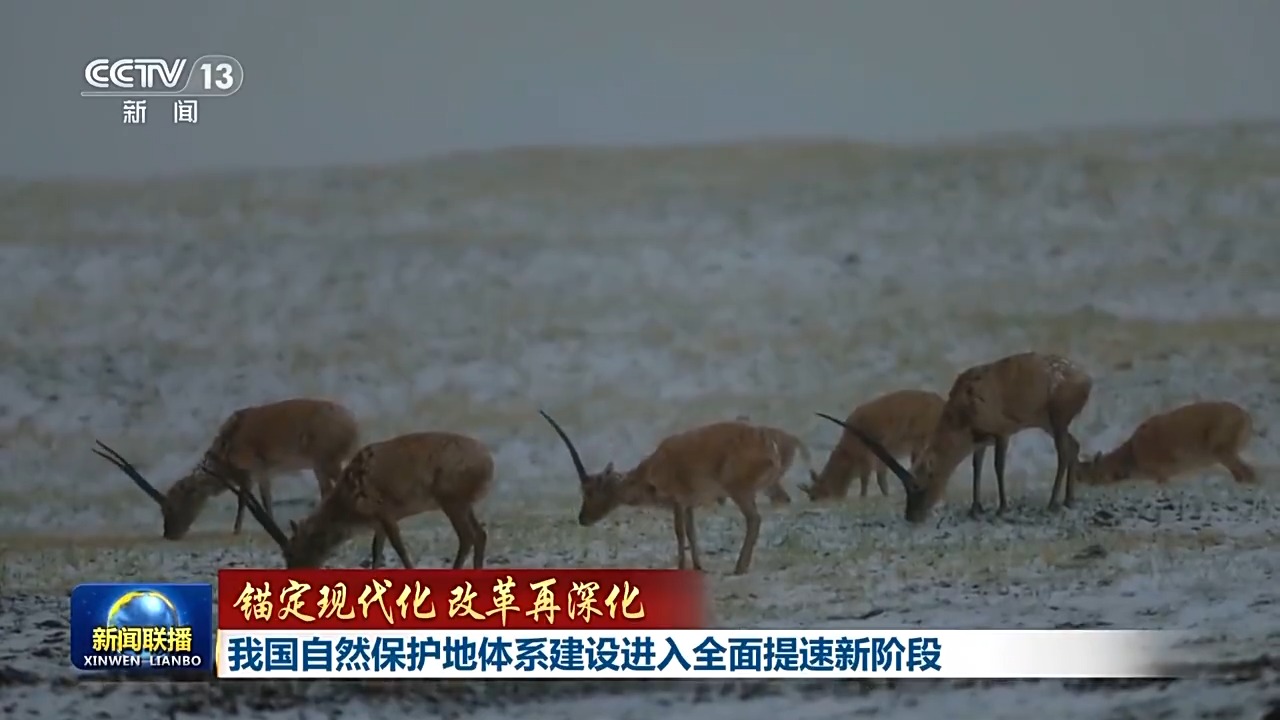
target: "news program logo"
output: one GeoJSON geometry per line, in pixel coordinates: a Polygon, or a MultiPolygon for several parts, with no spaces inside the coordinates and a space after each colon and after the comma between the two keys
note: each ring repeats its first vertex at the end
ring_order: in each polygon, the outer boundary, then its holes
{"type": "Polygon", "coordinates": [[[176,670],[213,672],[213,608],[212,587],[208,584],[170,584],[97,583],[78,585],[71,593],[70,629],[71,657],[74,667],[81,670],[113,670],[136,673],[176,670]]]}
{"type": "Polygon", "coordinates": [[[83,78],[88,87],[80,92],[83,97],[105,96],[122,97],[176,96],[183,97],[225,97],[235,94],[243,84],[244,72],[242,65],[236,58],[223,54],[207,54],[192,60],[182,57],[169,60],[162,58],[113,58],[102,57],[91,60],[84,67],[83,78]]]}

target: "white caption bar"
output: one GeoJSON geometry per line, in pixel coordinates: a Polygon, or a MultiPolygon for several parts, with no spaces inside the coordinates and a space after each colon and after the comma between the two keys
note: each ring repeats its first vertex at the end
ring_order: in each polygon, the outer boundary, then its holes
{"type": "Polygon", "coordinates": [[[1134,678],[1171,676],[1177,654],[1178,634],[1164,631],[1033,630],[848,631],[844,630],[764,631],[728,630],[631,631],[573,630],[340,631],[218,631],[217,674],[221,678],[602,678],[810,678],[826,676],[837,678],[1134,678]]]}

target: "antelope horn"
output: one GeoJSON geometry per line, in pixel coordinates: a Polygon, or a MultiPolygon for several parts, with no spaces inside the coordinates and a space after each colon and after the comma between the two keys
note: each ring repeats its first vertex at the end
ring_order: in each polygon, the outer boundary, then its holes
{"type": "Polygon", "coordinates": [[[586,483],[589,477],[584,465],[579,454],[574,445],[560,425],[544,411],[540,410],[540,414],[547,420],[560,437],[567,448],[579,477],[581,482],[586,483]]]}
{"type": "Polygon", "coordinates": [[[908,494],[917,494],[920,490],[912,474],[897,461],[877,440],[861,430],[851,426],[844,421],[823,413],[816,413],[818,416],[838,424],[868,447],[872,452],[879,459],[899,478],[908,494]]]}
{"type": "Polygon", "coordinates": [[[222,472],[223,468],[212,468],[202,462],[201,470],[211,476],[219,480],[242,500],[249,511],[268,534],[280,547],[282,551],[287,549],[289,542],[288,538],[259,501],[251,492],[251,488],[247,484],[243,484],[233,481],[231,472],[222,472]]]}
{"type": "Polygon", "coordinates": [[[98,446],[92,449],[94,453],[111,463],[133,480],[136,485],[153,500],[158,504],[163,505],[165,500],[164,495],[160,492],[142,476],[134,466],[126,460],[116,451],[100,441],[95,441],[98,446]]]}

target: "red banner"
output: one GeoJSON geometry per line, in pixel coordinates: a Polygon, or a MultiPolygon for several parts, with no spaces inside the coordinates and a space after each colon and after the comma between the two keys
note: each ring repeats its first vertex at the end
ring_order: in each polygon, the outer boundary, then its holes
{"type": "Polygon", "coordinates": [[[698,572],[671,570],[495,569],[473,570],[280,570],[220,569],[218,576],[218,628],[227,630],[276,629],[563,629],[582,628],[617,629],[698,629],[705,626],[703,579],[698,572]]]}

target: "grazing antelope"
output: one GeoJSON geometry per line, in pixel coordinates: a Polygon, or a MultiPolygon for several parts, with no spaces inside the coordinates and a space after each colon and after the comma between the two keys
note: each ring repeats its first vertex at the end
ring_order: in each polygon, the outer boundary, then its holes
{"type": "Polygon", "coordinates": [[[459,543],[452,568],[461,568],[467,555],[471,553],[473,569],[482,569],[488,535],[475,514],[473,507],[487,495],[494,476],[494,463],[489,449],[477,439],[449,432],[422,432],[403,435],[366,445],[356,453],[333,488],[312,513],[299,522],[291,522],[291,532],[287,537],[256,499],[232,479],[225,479],[228,486],[244,498],[252,514],[281,548],[287,568],[312,568],[324,562],[337,546],[362,529],[373,528],[370,565],[375,568],[381,567],[385,543],[388,539],[406,569],[414,568],[399,531],[400,520],[439,508],[451,522],[459,543]]]}
{"type": "MultiPolygon", "coordinates": [[[[225,483],[209,471],[210,466],[226,468],[248,489],[257,484],[265,512],[272,513],[271,483],[277,475],[311,469],[323,498],[341,474],[343,465],[357,448],[359,432],[355,417],[347,408],[327,400],[296,398],[236,410],[225,419],[199,463],[163,494],[140,475],[123,457],[102,443],[93,451],[122,470],[160,507],[164,522],[163,537],[174,541],[185,536],[209,499],[226,491],[225,483]]],[[[235,535],[241,531],[246,501],[240,492],[233,528],[235,535]]]]}
{"type": "MultiPolygon", "coordinates": [[[[948,480],[965,455],[986,444],[995,445],[994,461],[999,497],[998,514],[1007,510],[1004,476],[1006,452],[1011,435],[1037,427],[1053,437],[1058,462],[1048,509],[1059,509],[1058,495],[1063,494],[1062,506],[1071,507],[1074,502],[1074,469],[1080,445],[1068,428],[1083,409],[1090,396],[1092,380],[1086,372],[1066,358],[1057,355],[1029,352],[1009,356],[962,371],[956,378],[927,447],[912,464],[910,472],[903,468],[874,436],[826,414],[821,416],[841,425],[865,443],[902,482],[907,496],[905,518],[912,523],[923,522],[932,508],[943,498],[948,480]]],[[[983,512],[980,500],[980,473],[974,472],[972,516],[983,512]]],[[[975,471],[981,466],[975,458],[975,471]]]]}
{"type": "Polygon", "coordinates": [[[1219,464],[1226,468],[1237,483],[1253,484],[1257,482],[1257,472],[1239,456],[1253,433],[1253,421],[1249,412],[1235,403],[1223,401],[1205,401],[1186,404],[1152,416],[1141,422],[1126,440],[1110,452],[1096,454],[1090,459],[1081,459],[1077,469],[1079,482],[1089,485],[1109,484],[1131,479],[1150,479],[1162,484],[1179,475],[1219,464]]]}
{"type": "MultiPolygon", "coordinates": [[[[941,395],[929,391],[908,389],[886,393],[855,408],[845,420],[846,424],[854,425],[876,437],[887,450],[896,456],[909,455],[912,464],[923,450],[942,411],[945,401],[941,395]]],[[[860,497],[868,496],[869,482],[873,473],[883,496],[888,494],[888,470],[863,443],[846,431],[833,449],[821,471],[811,473],[811,484],[800,486],[812,501],[846,497],[852,480],[856,475],[860,480],[860,497]]],[[[975,458],[981,458],[981,446],[975,453],[975,458]]]]}
{"type": "Polygon", "coordinates": [[[588,473],[576,448],[560,425],[545,412],[540,411],[566,446],[580,481],[582,500],[578,522],[584,526],[593,525],[621,505],[649,507],[664,506],[672,508],[678,555],[677,568],[686,569],[686,541],[693,569],[702,570],[696,537],[694,508],[729,498],[737,505],[745,518],[746,530],[733,574],[748,572],[762,520],[756,502],[756,495],[781,475],[783,450],[775,439],[777,434],[744,422],[721,422],[700,426],[668,437],[660,442],[653,452],[628,471],[616,471],[611,461],[601,472],[588,473]]]}

